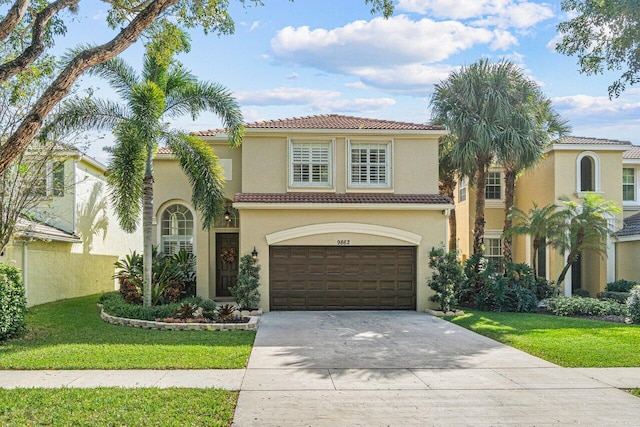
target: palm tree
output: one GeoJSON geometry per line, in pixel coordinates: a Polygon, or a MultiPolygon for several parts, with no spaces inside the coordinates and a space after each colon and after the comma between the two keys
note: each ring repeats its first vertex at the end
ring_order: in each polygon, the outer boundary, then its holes
{"type": "Polygon", "coordinates": [[[567,121],[563,119],[553,110],[550,100],[544,96],[536,83],[522,75],[517,78],[517,87],[516,96],[520,97],[520,101],[517,102],[518,110],[521,114],[511,116],[505,128],[510,128],[519,136],[503,142],[499,140],[497,146],[497,160],[504,170],[505,192],[505,200],[503,236],[503,259],[512,262],[512,235],[508,232],[512,225],[510,216],[511,210],[515,203],[515,187],[517,178],[521,172],[534,166],[541,160],[545,149],[552,140],[567,134],[570,130],[567,121]]]}
{"type": "MultiPolygon", "coordinates": [[[[439,190],[440,194],[447,196],[451,199],[452,203],[455,201],[455,195],[456,179],[458,176],[458,170],[453,166],[451,156],[451,148],[455,142],[454,136],[450,134],[442,137],[439,142],[439,190]]],[[[448,252],[454,252],[457,250],[457,225],[455,209],[451,209],[449,216],[449,235],[448,252]]]]}
{"type": "Polygon", "coordinates": [[[612,236],[614,231],[609,225],[609,219],[622,210],[612,201],[606,201],[600,194],[586,193],[582,205],[565,198],[561,199],[565,206],[562,212],[565,222],[566,232],[557,234],[550,243],[559,250],[568,253],[565,264],[558,278],[557,283],[558,288],[562,290],[562,284],[570,267],[578,258],[581,252],[585,250],[593,251],[606,257],[607,237],[612,236]]]}
{"type": "Polygon", "coordinates": [[[507,124],[524,115],[517,106],[516,85],[521,74],[519,68],[507,61],[492,64],[485,58],[471,65],[451,73],[447,79],[436,85],[431,101],[433,122],[445,125],[458,141],[451,148],[452,163],[459,171],[461,175],[469,177],[472,184],[476,185],[476,197],[473,248],[473,254],[484,255],[485,199],[486,180],[489,166],[496,157],[498,140],[507,147],[519,135],[507,124]]]}
{"type": "Polygon", "coordinates": [[[229,131],[229,144],[236,147],[241,143],[244,132],[239,106],[224,86],[200,81],[171,58],[160,58],[147,52],[140,75],[129,65],[118,58],[92,68],[91,73],[106,79],[122,99],[125,104],[99,99],[77,99],[66,102],[61,113],[54,122],[54,126],[70,129],[112,130],[117,142],[111,150],[108,178],[112,199],[121,227],[130,233],[137,228],[142,208],[144,282],[143,287],[144,305],[151,306],[153,187],[153,158],[155,151],[160,144],[170,147],[192,185],[192,200],[194,207],[202,213],[204,229],[210,228],[223,209],[224,185],[217,159],[208,144],[196,137],[170,127],[167,120],[188,114],[194,119],[203,111],[211,111],[219,116],[229,131]]]}
{"type": "Polygon", "coordinates": [[[533,254],[532,265],[535,274],[537,275],[538,269],[538,253],[539,249],[546,247],[549,241],[565,232],[565,216],[563,212],[557,210],[558,206],[552,204],[539,208],[535,201],[527,213],[513,206],[508,219],[514,224],[510,229],[505,231],[503,235],[505,237],[515,235],[528,235],[532,237],[533,254]]]}

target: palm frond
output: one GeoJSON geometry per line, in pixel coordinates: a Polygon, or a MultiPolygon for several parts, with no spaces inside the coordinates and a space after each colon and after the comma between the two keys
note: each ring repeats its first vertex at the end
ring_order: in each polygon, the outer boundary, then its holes
{"type": "Polygon", "coordinates": [[[114,132],[118,142],[113,149],[108,171],[107,180],[109,185],[111,198],[121,226],[127,232],[132,232],[136,230],[141,218],[141,214],[143,190],[143,180],[147,159],[147,147],[140,143],[140,136],[137,128],[133,122],[125,122],[116,128],[114,132]]]}
{"type": "Polygon", "coordinates": [[[89,130],[104,130],[111,129],[129,117],[130,113],[126,107],[112,101],[96,98],[76,98],[65,101],[57,113],[51,118],[43,129],[42,134],[45,138],[50,134],[54,132],[64,133],[69,132],[89,130]]]}
{"type": "Polygon", "coordinates": [[[192,202],[195,208],[203,214],[203,227],[210,230],[216,219],[222,214],[224,207],[224,191],[225,183],[222,176],[223,172],[210,146],[200,138],[177,131],[164,135],[167,145],[171,148],[192,185],[192,202]]]}
{"type": "Polygon", "coordinates": [[[106,80],[109,84],[123,99],[127,99],[133,87],[140,82],[139,78],[133,67],[117,56],[116,58],[101,64],[96,65],[89,70],[90,74],[98,76],[106,80]]]}

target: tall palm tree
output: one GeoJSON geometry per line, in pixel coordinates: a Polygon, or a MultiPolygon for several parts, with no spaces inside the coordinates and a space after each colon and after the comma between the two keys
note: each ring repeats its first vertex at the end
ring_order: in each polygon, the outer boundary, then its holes
{"type": "Polygon", "coordinates": [[[497,153],[496,145],[499,139],[505,145],[511,144],[512,140],[520,136],[506,125],[524,114],[517,108],[515,89],[520,70],[513,64],[507,61],[495,63],[482,59],[449,75],[447,79],[436,85],[431,101],[433,122],[445,125],[458,141],[451,148],[452,163],[463,176],[467,176],[476,188],[476,197],[473,246],[473,254],[484,255],[485,203],[485,191],[488,170],[497,153]]]}
{"type": "MultiPolygon", "coordinates": [[[[451,152],[451,148],[455,142],[455,137],[450,134],[440,138],[439,145],[439,190],[440,194],[447,196],[451,199],[452,203],[455,201],[455,196],[456,178],[458,178],[458,171],[452,163],[451,152]]],[[[453,252],[457,250],[457,225],[455,209],[451,209],[449,216],[449,236],[448,251],[453,252]]]]}
{"type": "Polygon", "coordinates": [[[532,237],[533,254],[532,265],[535,274],[537,275],[538,269],[538,255],[539,249],[546,247],[554,237],[565,233],[565,214],[558,210],[558,206],[551,204],[539,208],[535,201],[527,213],[513,206],[508,219],[513,223],[512,227],[504,232],[503,237],[509,237],[515,234],[520,235],[528,235],[532,237]]]}
{"type": "Polygon", "coordinates": [[[147,52],[140,75],[129,65],[118,58],[92,68],[91,73],[107,80],[124,102],[120,104],[107,100],[88,98],[66,102],[53,126],[65,128],[105,130],[111,128],[117,142],[111,150],[108,178],[112,199],[120,224],[125,231],[133,232],[137,227],[142,209],[144,282],[143,289],[144,305],[151,306],[153,187],[153,155],[160,144],[170,147],[192,185],[192,200],[194,207],[202,213],[204,229],[210,228],[223,209],[224,183],[216,157],[208,144],[196,137],[170,127],[169,120],[189,113],[194,120],[202,111],[211,111],[219,116],[229,131],[229,144],[236,147],[241,143],[244,131],[240,109],[228,90],[217,84],[201,82],[172,58],[160,58],[147,52]]]}
{"type": "Polygon", "coordinates": [[[568,122],[560,117],[553,109],[550,100],[546,98],[536,83],[521,74],[517,78],[515,96],[516,105],[520,114],[509,117],[509,121],[503,128],[512,128],[518,137],[509,139],[503,142],[500,137],[496,146],[497,150],[497,162],[504,168],[505,194],[505,200],[503,236],[503,259],[512,262],[512,235],[508,232],[512,225],[510,216],[511,210],[515,203],[515,187],[517,178],[521,172],[534,166],[541,160],[545,149],[552,140],[567,134],[570,130],[568,122]]]}
{"type": "Polygon", "coordinates": [[[567,232],[556,234],[550,244],[561,251],[568,253],[564,266],[557,280],[557,287],[561,289],[569,268],[578,258],[583,250],[590,250],[603,256],[607,256],[607,237],[612,236],[614,231],[609,224],[609,219],[621,211],[614,202],[605,200],[600,194],[586,193],[582,205],[566,198],[561,199],[565,206],[563,211],[567,232]]]}

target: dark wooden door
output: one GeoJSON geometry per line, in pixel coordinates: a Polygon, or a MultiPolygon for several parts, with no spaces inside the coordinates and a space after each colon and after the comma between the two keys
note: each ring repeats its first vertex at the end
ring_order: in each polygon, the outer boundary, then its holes
{"type": "Polygon", "coordinates": [[[356,247],[280,246],[271,246],[270,251],[270,310],[416,310],[416,247],[392,247],[388,246],[356,247]]]}
{"type": "Polygon", "coordinates": [[[220,297],[231,296],[230,288],[236,285],[238,273],[239,251],[239,237],[238,233],[216,233],[216,296],[220,297]],[[233,258],[230,254],[234,254],[233,258]]]}
{"type": "Polygon", "coordinates": [[[576,260],[572,263],[571,270],[572,288],[572,292],[582,287],[582,265],[581,254],[579,254],[576,260]]]}

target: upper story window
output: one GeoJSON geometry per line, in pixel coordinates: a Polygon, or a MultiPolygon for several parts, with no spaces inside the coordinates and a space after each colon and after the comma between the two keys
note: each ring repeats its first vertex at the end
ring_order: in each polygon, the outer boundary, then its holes
{"type": "Polygon", "coordinates": [[[162,214],[161,221],[161,244],[162,250],[165,255],[172,255],[183,249],[190,253],[193,253],[193,242],[194,222],[192,212],[185,206],[181,204],[172,204],[166,208],[162,214]]]}
{"type": "Polygon", "coordinates": [[[290,140],[290,187],[331,187],[333,171],[332,164],[332,151],[333,143],[330,141],[296,141],[290,140]]]}
{"type": "Polygon", "coordinates": [[[491,200],[498,200],[502,199],[502,181],[500,172],[488,172],[486,180],[485,198],[491,200]]]}
{"type": "Polygon", "coordinates": [[[461,177],[459,180],[459,199],[458,197],[459,202],[463,202],[466,201],[467,197],[467,181],[466,177],[461,177]]]}
{"type": "Polygon", "coordinates": [[[58,197],[63,197],[65,189],[65,161],[47,161],[39,170],[33,182],[33,187],[36,194],[40,196],[47,197],[53,196],[58,197]]]}
{"type": "Polygon", "coordinates": [[[636,191],[635,168],[623,168],[623,201],[636,201],[636,191]]]}
{"type": "Polygon", "coordinates": [[[586,192],[596,192],[600,191],[599,164],[599,158],[594,152],[583,152],[578,156],[576,165],[577,171],[577,193],[586,192]]]}
{"type": "Polygon", "coordinates": [[[361,142],[349,141],[348,147],[349,158],[348,171],[350,187],[370,187],[387,188],[391,187],[391,142],[378,143],[370,142],[361,142]]]}

